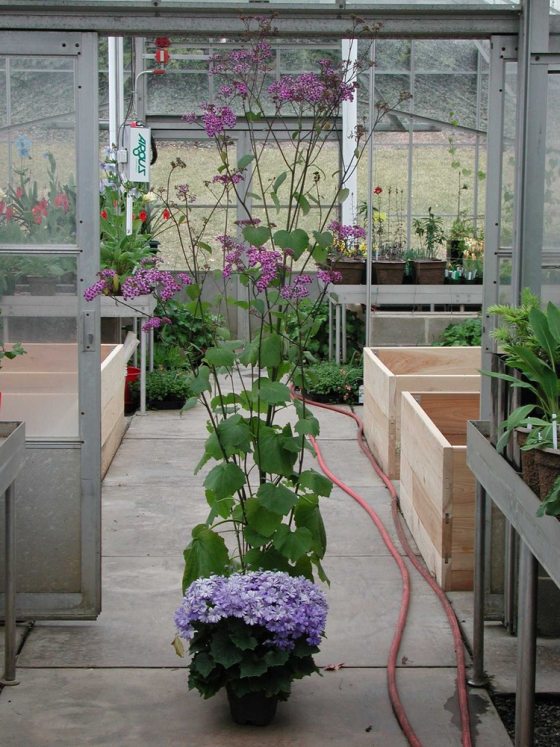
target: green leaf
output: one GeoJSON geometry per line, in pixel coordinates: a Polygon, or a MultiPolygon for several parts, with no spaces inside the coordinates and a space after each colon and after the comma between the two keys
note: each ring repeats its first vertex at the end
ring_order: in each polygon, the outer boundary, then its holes
{"type": "Polygon", "coordinates": [[[207,349],[204,358],[207,363],[212,366],[219,367],[223,366],[228,368],[232,367],[235,361],[235,355],[233,351],[225,347],[212,347],[207,349]]]}
{"type": "Polygon", "coordinates": [[[277,649],[270,649],[265,655],[265,660],[269,668],[270,667],[283,666],[287,662],[290,657],[290,652],[285,650],[277,649]]]}
{"type": "Polygon", "coordinates": [[[270,538],[278,528],[282,520],[282,516],[276,512],[269,510],[259,498],[249,498],[245,503],[245,512],[249,527],[265,538],[270,538]]]}
{"type": "Polygon", "coordinates": [[[219,442],[228,456],[240,452],[244,454],[251,452],[251,430],[249,426],[240,414],[234,414],[220,422],[217,427],[216,431],[219,442]]]}
{"type": "Polygon", "coordinates": [[[203,523],[194,527],[191,541],[183,553],[185,562],[182,586],[184,594],[189,585],[199,577],[208,577],[213,574],[223,574],[229,563],[229,555],[223,538],[203,523]]]}
{"type": "Polygon", "coordinates": [[[245,347],[239,355],[239,360],[242,365],[248,365],[252,366],[256,365],[258,361],[259,349],[259,339],[255,337],[255,339],[246,343],[245,347]]]}
{"type": "Polygon", "coordinates": [[[337,196],[338,202],[342,203],[343,202],[347,199],[351,191],[347,188],[343,188],[341,189],[340,189],[337,196]]]}
{"type": "Polygon", "coordinates": [[[265,673],[268,669],[268,665],[265,658],[262,658],[256,655],[249,656],[245,655],[239,667],[239,674],[240,678],[252,677],[256,677],[265,673]]]}
{"type": "Polygon", "coordinates": [[[318,498],[314,495],[301,496],[294,510],[294,516],[296,527],[306,527],[311,533],[313,540],[312,548],[319,558],[323,558],[325,554],[327,546],[327,538],[323,520],[320,511],[318,498]]]}
{"type": "Polygon", "coordinates": [[[200,673],[204,677],[208,677],[216,665],[214,661],[206,652],[197,652],[191,661],[190,668],[200,673]]]}
{"type": "Polygon", "coordinates": [[[199,248],[206,252],[210,254],[214,251],[213,250],[212,246],[207,243],[203,241],[198,240],[196,243],[197,248],[199,248]]]}
{"type": "Polygon", "coordinates": [[[252,122],[258,122],[262,120],[262,116],[259,112],[247,111],[245,114],[247,121],[252,122]]]}
{"type": "Polygon", "coordinates": [[[210,403],[211,407],[214,411],[230,405],[235,405],[240,404],[241,400],[240,395],[236,393],[232,392],[220,394],[213,398],[210,403]]]}
{"type": "Polygon", "coordinates": [[[283,344],[280,335],[274,333],[263,339],[260,349],[260,364],[262,367],[273,368],[279,365],[282,361],[283,344]]]}
{"type": "Polygon", "coordinates": [[[186,401],[181,410],[181,412],[184,412],[189,410],[192,409],[199,404],[199,401],[197,397],[191,397],[186,400],[186,401]]]}
{"type": "Polygon", "coordinates": [[[328,231],[324,232],[314,231],[313,234],[317,246],[321,248],[328,249],[332,246],[333,242],[333,233],[328,231]]]}
{"type": "Polygon", "coordinates": [[[244,170],[254,159],[254,155],[252,154],[244,154],[238,161],[237,165],[237,169],[240,171],[244,170]]]}
{"type": "Polygon", "coordinates": [[[277,193],[281,185],[283,184],[287,177],[287,172],[282,172],[282,173],[278,175],[274,181],[272,188],[273,193],[277,193]]]}
{"type": "Polygon", "coordinates": [[[281,207],[279,199],[276,193],[271,191],[270,196],[270,197],[275,207],[277,213],[280,212],[281,207]]]}
{"type": "Polygon", "coordinates": [[[236,464],[223,462],[217,465],[209,472],[204,481],[204,487],[213,491],[217,498],[219,499],[231,496],[245,484],[245,474],[236,464]]]}
{"type": "Polygon", "coordinates": [[[330,496],[333,486],[332,481],[313,469],[309,469],[302,472],[299,477],[299,485],[304,488],[306,488],[317,495],[326,497],[330,496]]]}
{"type": "Polygon", "coordinates": [[[257,492],[257,496],[260,501],[261,505],[273,513],[280,516],[287,515],[296,504],[298,500],[297,494],[283,485],[276,485],[272,483],[264,483],[259,488],[257,492]]]}
{"type": "Polygon", "coordinates": [[[211,391],[210,378],[210,369],[206,366],[200,366],[197,373],[189,382],[190,388],[195,395],[201,394],[205,391],[211,391]]]}
{"type": "Polygon", "coordinates": [[[243,238],[250,244],[258,247],[263,245],[270,239],[270,229],[263,226],[251,226],[243,227],[243,238]]]}
{"type": "Polygon", "coordinates": [[[289,477],[292,473],[299,449],[299,441],[297,444],[297,450],[292,450],[289,440],[282,434],[269,427],[261,427],[258,434],[258,438],[254,452],[255,461],[263,472],[281,475],[289,477]]]}
{"type": "Polygon", "coordinates": [[[296,260],[300,258],[303,253],[309,246],[309,237],[306,231],[298,228],[291,231],[281,230],[274,233],[273,237],[276,245],[283,249],[291,249],[296,260]]]}
{"type": "Polygon", "coordinates": [[[267,378],[261,377],[254,382],[253,387],[253,393],[256,399],[258,397],[263,401],[271,405],[283,404],[290,401],[291,397],[289,388],[280,382],[274,381],[267,378]]]}
{"type": "Polygon", "coordinates": [[[289,562],[283,555],[273,548],[267,548],[264,550],[257,548],[253,548],[246,553],[245,557],[245,561],[248,569],[255,570],[270,570],[290,572],[291,568],[289,562]]]}
{"type": "Polygon", "coordinates": [[[310,209],[310,205],[308,199],[302,194],[298,192],[294,192],[293,197],[295,201],[299,206],[302,212],[303,216],[305,216],[309,213],[310,209]]]}
{"type": "Polygon", "coordinates": [[[541,347],[546,351],[548,360],[553,365],[555,365],[555,353],[557,342],[554,336],[550,331],[548,317],[539,309],[532,308],[529,312],[529,322],[532,328],[534,334],[541,347]]]}
{"type": "Polygon", "coordinates": [[[551,302],[549,302],[547,306],[547,314],[550,332],[556,340],[556,343],[560,343],[560,308],[551,302]]]}
{"type": "Polygon", "coordinates": [[[305,527],[299,527],[292,531],[283,523],[275,534],[273,542],[274,546],[277,550],[291,561],[296,562],[313,548],[313,538],[310,531],[305,527]]]}
{"type": "Polygon", "coordinates": [[[311,435],[315,436],[319,435],[320,429],[320,425],[318,419],[313,416],[314,415],[309,414],[306,418],[300,418],[295,426],[295,430],[300,436],[307,435],[311,435]]]}
{"type": "Polygon", "coordinates": [[[219,516],[224,519],[228,519],[230,517],[233,505],[233,499],[230,495],[224,498],[218,499],[212,490],[206,490],[205,493],[206,498],[211,510],[209,517],[207,520],[207,525],[213,522],[217,516],[219,516]]]}
{"type": "Polygon", "coordinates": [[[257,639],[249,631],[245,623],[240,621],[239,625],[234,624],[235,621],[232,621],[229,626],[229,636],[233,643],[242,651],[255,649],[258,643],[257,639]]]}
{"type": "Polygon", "coordinates": [[[210,648],[214,661],[227,669],[241,662],[244,657],[242,653],[230,639],[228,631],[222,630],[216,633],[212,638],[210,648]]]}

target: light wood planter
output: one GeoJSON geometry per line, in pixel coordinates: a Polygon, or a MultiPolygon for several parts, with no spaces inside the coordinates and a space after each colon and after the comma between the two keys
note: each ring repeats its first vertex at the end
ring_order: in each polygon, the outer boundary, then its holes
{"type": "Polygon", "coordinates": [[[407,524],[429,569],[434,575],[439,585],[446,591],[469,590],[473,589],[475,480],[466,463],[467,421],[479,417],[479,394],[459,392],[417,393],[404,392],[402,396],[401,418],[400,507],[407,524]]]}
{"type": "Polygon", "coordinates": [[[480,392],[481,347],[382,347],[364,349],[364,431],[368,445],[384,472],[392,479],[399,479],[400,461],[400,400],[402,391],[426,392],[431,391],[449,391],[480,392]]]}
{"type": "MultiPolygon", "coordinates": [[[[25,422],[27,440],[64,440],[79,437],[78,388],[78,348],[76,343],[29,343],[22,341],[27,354],[13,359],[0,371],[0,389],[2,396],[0,415],[3,420],[21,420],[25,422]]],[[[119,345],[101,345],[101,431],[102,475],[104,475],[123,437],[126,427],[124,412],[124,388],[126,365],[138,343],[137,337],[129,333],[124,343],[119,345]]]]}

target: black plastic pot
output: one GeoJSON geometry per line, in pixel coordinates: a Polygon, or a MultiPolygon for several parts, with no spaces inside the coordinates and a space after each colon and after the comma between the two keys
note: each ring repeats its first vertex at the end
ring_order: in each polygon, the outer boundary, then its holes
{"type": "Polygon", "coordinates": [[[231,716],[234,722],[241,725],[266,726],[271,723],[275,715],[278,701],[278,697],[268,697],[262,692],[257,692],[249,693],[243,696],[237,696],[230,689],[226,687],[231,716]]]}

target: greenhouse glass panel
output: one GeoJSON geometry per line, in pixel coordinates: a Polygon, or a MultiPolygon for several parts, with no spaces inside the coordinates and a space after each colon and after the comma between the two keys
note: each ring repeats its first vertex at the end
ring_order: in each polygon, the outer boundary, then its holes
{"type": "Polygon", "coordinates": [[[75,214],[76,199],[74,130],[76,113],[73,91],[74,79],[73,61],[69,59],[56,60],[52,70],[49,58],[39,58],[42,67],[35,58],[7,59],[2,75],[4,94],[4,126],[0,135],[0,188],[4,196],[0,216],[0,244],[74,244],[76,235],[75,214]]]}
{"type": "Polygon", "coordinates": [[[409,40],[380,40],[375,42],[375,65],[376,71],[391,72],[396,72],[409,71],[410,67],[411,43],[409,40]]]}
{"type": "Polygon", "coordinates": [[[477,76],[473,74],[420,74],[415,76],[413,94],[414,113],[442,122],[448,122],[452,116],[461,126],[477,128],[477,76]]]}
{"type": "Polygon", "coordinates": [[[543,274],[542,279],[543,285],[549,286],[546,297],[556,303],[560,301],[560,158],[560,70],[548,75],[547,117],[545,176],[543,250],[543,274]]]}
{"type": "Polygon", "coordinates": [[[78,437],[78,356],[77,333],[76,258],[70,256],[32,252],[19,254],[0,254],[0,280],[2,296],[0,324],[3,343],[9,348],[15,343],[22,342],[26,353],[5,363],[0,372],[0,390],[2,394],[2,417],[6,420],[25,420],[27,439],[56,440],[78,437]]]}
{"type": "Polygon", "coordinates": [[[502,163],[502,189],[500,235],[500,247],[512,247],[513,236],[515,181],[515,137],[517,110],[517,63],[506,63],[504,107],[504,129],[502,163]]]}
{"type": "Polygon", "coordinates": [[[469,40],[439,40],[418,41],[414,42],[415,63],[416,72],[476,72],[478,63],[478,51],[476,43],[469,40]]]}

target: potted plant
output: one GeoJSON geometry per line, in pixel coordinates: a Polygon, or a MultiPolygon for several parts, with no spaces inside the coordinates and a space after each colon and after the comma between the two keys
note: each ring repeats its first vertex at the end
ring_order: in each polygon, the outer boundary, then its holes
{"type": "MultiPolygon", "coordinates": [[[[152,409],[181,409],[192,393],[188,383],[186,371],[179,369],[156,369],[146,373],[146,399],[148,407],[152,409]]],[[[130,389],[134,396],[139,394],[139,382],[136,378],[131,384],[130,389]]]]}
{"type": "Polygon", "coordinates": [[[313,401],[349,404],[357,404],[359,400],[359,391],[363,381],[363,366],[352,364],[340,366],[334,362],[324,361],[304,368],[298,378],[298,384],[305,393],[306,397],[313,401]]]}
{"type": "Polygon", "coordinates": [[[25,276],[29,287],[29,291],[32,295],[47,296],[55,295],[57,284],[65,271],[64,266],[61,262],[61,258],[48,255],[33,255],[29,254],[21,257],[20,268],[22,276],[25,276]]]}
{"type": "Polygon", "coordinates": [[[445,241],[445,233],[443,229],[442,219],[434,214],[431,207],[428,207],[428,217],[414,219],[413,224],[414,231],[422,243],[422,247],[417,250],[413,261],[415,281],[418,284],[443,284],[445,276],[446,260],[438,258],[438,253],[445,241]]]}
{"type": "Polygon", "coordinates": [[[501,434],[495,446],[499,451],[503,449],[514,432],[518,432],[518,440],[523,453],[522,467],[528,478],[532,479],[531,486],[544,499],[549,493],[560,470],[560,453],[558,449],[557,420],[560,404],[560,386],[558,375],[560,364],[560,309],[549,301],[545,311],[541,311],[538,298],[526,289],[522,295],[522,305],[516,308],[503,305],[490,307],[488,311],[506,319],[506,326],[496,330],[495,337],[501,341],[505,361],[511,372],[482,372],[508,383],[512,387],[528,394],[530,401],[521,402],[498,427],[501,434]],[[535,463],[539,474],[539,488],[536,484],[530,452],[534,452],[535,463]]]}
{"type": "Polygon", "coordinates": [[[182,656],[184,649],[181,639],[188,641],[190,656],[188,689],[197,689],[204,698],[213,697],[222,687],[226,690],[233,720],[237,723],[264,726],[274,718],[278,701],[288,700],[292,681],[318,671],[313,659],[324,632],[327,609],[325,597],[317,586],[303,576],[295,577],[280,571],[254,571],[195,580],[185,590],[185,596],[175,615],[178,636],[175,640],[176,651],[182,656]]]}
{"type": "Polygon", "coordinates": [[[343,284],[360,284],[364,282],[365,260],[367,250],[364,242],[365,236],[365,230],[359,225],[344,225],[337,221],[332,221],[327,228],[332,232],[333,239],[327,253],[326,262],[320,266],[337,273],[332,282],[343,284]]]}

